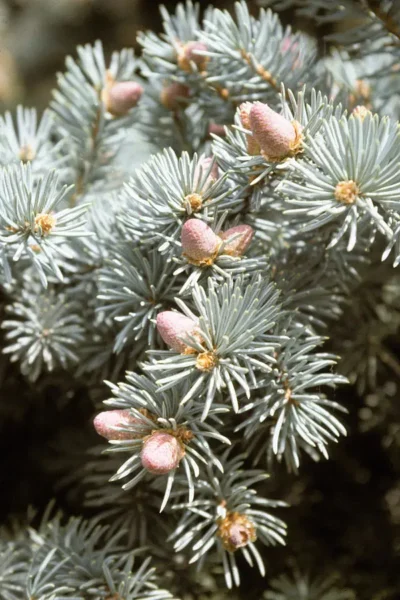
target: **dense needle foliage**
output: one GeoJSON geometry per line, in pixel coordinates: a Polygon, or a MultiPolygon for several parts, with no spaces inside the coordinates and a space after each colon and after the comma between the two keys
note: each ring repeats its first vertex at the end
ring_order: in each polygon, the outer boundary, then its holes
{"type": "MultiPolygon", "coordinates": [[[[315,520],[326,518],[309,488],[326,471],[340,490],[345,476],[364,477],[345,457],[349,443],[362,453],[367,444],[359,430],[372,431],[382,464],[398,470],[399,416],[396,404],[400,366],[398,359],[400,231],[400,9],[395,1],[262,0],[258,16],[252,16],[245,1],[235,2],[232,13],[208,7],[203,13],[189,0],[170,14],[163,8],[164,33],[140,32],[141,55],[137,58],[129,48],[106,57],[101,42],[80,47],[59,76],[49,109],[40,118],[33,109],[20,108],[0,118],[0,262],[2,347],[0,432],[32,417],[32,427],[52,439],[42,467],[58,481],[52,490],[65,511],[56,513],[51,503],[44,515],[22,511],[0,531],[0,600],[138,600],[252,598],[272,600],[351,600],[367,588],[345,560],[320,561],[303,507],[315,509],[315,520]],[[312,27],[331,25],[323,56],[314,37],[282,23],[299,15],[312,27]],[[152,144],[153,156],[141,154],[143,139],[152,144]],[[334,466],[326,462],[337,447],[334,466]]],[[[388,563],[386,579],[376,580],[369,598],[397,598],[400,590],[388,563]]],[[[398,525],[399,484],[394,483],[386,495],[386,509],[398,525]]],[[[385,542],[388,556],[396,545],[395,534],[385,542]]]]}

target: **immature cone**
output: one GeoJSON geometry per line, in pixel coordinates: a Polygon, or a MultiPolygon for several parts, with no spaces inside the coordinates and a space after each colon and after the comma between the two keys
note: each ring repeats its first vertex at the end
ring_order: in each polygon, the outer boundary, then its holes
{"type": "Polygon", "coordinates": [[[179,338],[186,337],[188,334],[195,335],[197,328],[197,323],[193,320],[179,312],[169,311],[163,311],[158,314],[156,321],[157,329],[164,342],[174,350],[180,353],[188,352],[188,346],[179,338]]]}
{"type": "Polygon", "coordinates": [[[109,440],[125,440],[134,439],[135,434],[116,430],[115,427],[122,427],[136,421],[130,414],[130,409],[118,409],[116,410],[110,410],[99,413],[94,420],[94,426],[98,434],[109,440]]]}
{"type": "Polygon", "coordinates": [[[217,163],[215,161],[213,162],[213,158],[202,156],[199,160],[196,167],[194,175],[194,184],[196,188],[200,181],[200,174],[202,178],[210,167],[211,164],[213,163],[211,170],[206,180],[205,181],[204,186],[215,183],[219,176],[219,172],[217,163]]]}
{"type": "Polygon", "coordinates": [[[232,256],[242,256],[250,245],[255,231],[248,225],[243,224],[231,228],[225,231],[220,233],[220,238],[227,240],[234,237],[230,242],[228,241],[222,250],[222,254],[226,254],[232,256]]]}
{"type": "Polygon", "coordinates": [[[178,82],[174,82],[166,86],[165,86],[161,92],[160,98],[161,102],[167,109],[172,110],[178,110],[184,103],[185,99],[189,97],[190,92],[189,88],[185,85],[178,82]]]}
{"type": "Polygon", "coordinates": [[[249,113],[249,124],[254,137],[260,146],[262,153],[272,160],[280,160],[292,154],[298,149],[300,140],[300,134],[292,123],[284,117],[274,111],[266,104],[259,102],[253,103],[249,113]]]}
{"type": "Polygon", "coordinates": [[[231,513],[227,513],[226,517],[219,522],[218,534],[225,549],[230,552],[234,552],[238,549],[246,546],[247,544],[256,540],[256,530],[254,525],[245,515],[235,512],[231,513]]]}
{"type": "Polygon", "coordinates": [[[245,525],[241,524],[232,524],[229,530],[229,536],[228,538],[230,546],[236,549],[246,546],[251,540],[251,535],[249,529],[245,525]]]}
{"type": "Polygon", "coordinates": [[[199,51],[206,51],[207,47],[204,43],[196,41],[191,41],[181,46],[181,47],[178,53],[178,63],[179,67],[186,71],[190,72],[192,69],[191,63],[194,63],[199,70],[202,71],[204,70],[209,59],[207,56],[196,53],[199,51]]]}
{"type": "Polygon", "coordinates": [[[184,457],[184,452],[177,438],[170,434],[162,431],[156,431],[144,441],[141,454],[141,458],[142,466],[151,473],[159,475],[166,474],[175,469],[179,466],[180,460],[184,457]]]}
{"type": "Polygon", "coordinates": [[[181,240],[183,252],[188,259],[198,263],[205,263],[212,260],[216,255],[221,244],[221,240],[205,222],[194,218],[186,221],[182,228],[181,236],[181,240]]]}
{"type": "Polygon", "coordinates": [[[353,116],[358,118],[362,120],[364,120],[367,116],[372,115],[372,113],[366,106],[362,105],[358,105],[353,109],[352,114],[353,116]]]}
{"type": "MultiPolygon", "coordinates": [[[[249,116],[253,104],[249,102],[246,102],[241,104],[239,108],[240,114],[240,119],[243,126],[246,130],[251,130],[250,120],[249,116]]],[[[260,154],[261,149],[257,141],[253,135],[246,135],[247,145],[247,150],[250,155],[256,155],[260,154]]]]}
{"type": "Polygon", "coordinates": [[[129,112],[129,110],[136,106],[140,99],[143,93],[143,87],[139,84],[133,81],[126,81],[122,82],[118,82],[111,85],[105,92],[103,97],[105,102],[106,108],[110,113],[116,116],[122,116],[129,112]]]}

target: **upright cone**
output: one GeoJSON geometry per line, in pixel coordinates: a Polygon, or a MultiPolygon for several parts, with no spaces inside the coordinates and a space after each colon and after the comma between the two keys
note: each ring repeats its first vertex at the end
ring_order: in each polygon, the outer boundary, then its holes
{"type": "Polygon", "coordinates": [[[135,107],[138,103],[143,93],[143,88],[139,83],[132,81],[126,81],[122,82],[116,82],[105,89],[103,96],[106,108],[110,113],[116,116],[122,116],[129,112],[129,110],[135,107]]]}
{"type": "Polygon", "coordinates": [[[292,123],[284,117],[273,110],[266,104],[259,102],[253,103],[249,113],[249,122],[250,128],[264,155],[271,160],[280,160],[296,152],[300,143],[300,133],[292,123]]]}
{"type": "Polygon", "coordinates": [[[123,427],[138,421],[130,414],[130,409],[117,409],[113,410],[103,411],[96,416],[94,420],[94,426],[98,434],[107,439],[108,440],[124,440],[135,439],[135,434],[115,429],[118,427],[123,427]]]}
{"type": "Polygon", "coordinates": [[[195,335],[197,330],[197,323],[193,320],[178,312],[170,311],[163,311],[157,315],[157,330],[166,344],[175,351],[181,353],[187,352],[189,347],[179,338],[187,336],[188,334],[195,335]]]}
{"type": "Polygon", "coordinates": [[[184,457],[184,452],[177,438],[169,433],[161,431],[156,431],[144,441],[141,456],[142,466],[151,473],[159,475],[166,474],[175,469],[179,466],[180,460],[184,457]]]}
{"type": "Polygon", "coordinates": [[[222,254],[238,257],[243,255],[249,246],[252,240],[255,231],[248,225],[243,224],[230,228],[225,231],[220,233],[220,238],[227,242],[222,250],[222,254]],[[232,241],[228,240],[233,237],[232,241]]]}
{"type": "Polygon", "coordinates": [[[212,260],[216,255],[221,244],[221,240],[205,222],[199,219],[193,218],[185,222],[182,229],[181,236],[181,240],[183,252],[188,259],[196,263],[205,263],[212,260]]]}

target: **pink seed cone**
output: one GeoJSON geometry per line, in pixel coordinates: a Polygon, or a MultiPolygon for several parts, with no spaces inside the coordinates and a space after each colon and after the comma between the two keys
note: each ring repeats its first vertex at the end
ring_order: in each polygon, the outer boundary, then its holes
{"type": "Polygon", "coordinates": [[[217,251],[220,244],[220,239],[207,224],[199,219],[194,218],[189,220],[182,226],[181,239],[183,252],[186,256],[195,261],[204,261],[213,257],[217,251]]]}
{"type": "MultiPolygon", "coordinates": [[[[209,158],[204,156],[201,156],[197,164],[194,175],[194,185],[197,187],[204,175],[208,170],[213,162],[213,158],[209,158]]],[[[215,161],[208,176],[205,181],[204,186],[212,185],[218,179],[219,175],[218,165],[215,161]]]]}
{"type": "Polygon", "coordinates": [[[157,329],[165,343],[177,352],[182,353],[189,347],[179,338],[184,337],[188,334],[194,335],[198,324],[193,320],[178,312],[170,311],[163,311],[157,315],[157,329]]]}
{"type": "Polygon", "coordinates": [[[183,451],[177,438],[167,432],[157,431],[144,441],[141,453],[141,458],[142,466],[151,473],[159,475],[166,474],[178,467],[179,463],[183,456],[183,451]]]}
{"type": "Polygon", "coordinates": [[[246,546],[251,540],[251,535],[248,529],[243,524],[237,523],[233,523],[230,527],[228,533],[228,540],[231,547],[237,549],[246,546]]]}
{"type": "MultiPolygon", "coordinates": [[[[249,102],[245,102],[240,105],[239,109],[240,119],[244,128],[251,131],[250,120],[250,112],[253,104],[249,102]]],[[[260,154],[260,147],[257,141],[253,135],[246,135],[248,153],[253,156],[260,154]]]]}
{"type": "Polygon", "coordinates": [[[115,427],[123,427],[135,422],[136,420],[130,414],[130,409],[118,409],[116,410],[110,410],[99,413],[94,420],[94,426],[98,434],[109,440],[127,440],[135,438],[135,434],[116,430],[115,427]]]}
{"type": "Polygon", "coordinates": [[[106,96],[106,106],[108,111],[114,115],[121,116],[127,113],[132,108],[136,106],[142,96],[143,90],[141,85],[133,81],[125,81],[123,82],[117,82],[110,87],[106,96]]]}
{"type": "Polygon", "coordinates": [[[172,110],[176,110],[180,108],[185,103],[185,99],[189,97],[190,92],[189,88],[185,85],[181,83],[177,82],[173,82],[163,88],[160,97],[161,102],[167,109],[172,110]]]}
{"type": "Polygon", "coordinates": [[[237,236],[231,242],[227,242],[222,251],[222,254],[227,254],[233,256],[240,256],[244,254],[251,242],[255,231],[248,225],[243,224],[231,228],[221,233],[220,236],[223,240],[229,240],[230,237],[237,236]]]}
{"type": "Polygon", "coordinates": [[[204,68],[208,60],[208,56],[197,54],[198,51],[207,51],[207,46],[202,42],[192,41],[185,44],[184,49],[184,53],[187,61],[192,62],[201,70],[204,68]]]}
{"type": "Polygon", "coordinates": [[[281,115],[272,110],[268,105],[260,102],[254,102],[249,114],[249,119],[250,127],[254,137],[260,145],[262,151],[269,157],[276,159],[283,158],[288,155],[296,139],[297,134],[295,129],[291,122],[281,115]]]}

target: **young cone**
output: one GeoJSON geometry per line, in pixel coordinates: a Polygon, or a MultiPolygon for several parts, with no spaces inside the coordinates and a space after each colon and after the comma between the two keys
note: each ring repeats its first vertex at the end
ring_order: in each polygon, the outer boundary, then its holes
{"type": "Polygon", "coordinates": [[[268,105],[260,102],[256,102],[252,104],[249,114],[249,125],[254,137],[258,143],[263,154],[270,160],[280,160],[295,153],[298,149],[300,140],[300,136],[298,130],[291,122],[281,115],[272,110],[268,105]]]}
{"type": "MultiPolygon", "coordinates": [[[[244,128],[251,131],[250,118],[249,118],[251,107],[252,109],[253,104],[249,102],[245,102],[240,105],[239,109],[241,122],[244,128]]],[[[259,155],[261,151],[260,146],[254,136],[253,135],[246,134],[247,146],[247,150],[250,155],[259,155]]]]}
{"type": "Polygon", "coordinates": [[[143,93],[143,87],[136,82],[132,81],[116,82],[106,89],[103,98],[105,102],[106,108],[110,113],[116,116],[122,116],[129,112],[129,110],[135,107],[138,103],[143,93]]]}
{"type": "Polygon", "coordinates": [[[190,41],[183,45],[180,49],[178,53],[178,63],[179,67],[188,72],[192,71],[192,62],[202,72],[205,68],[208,61],[208,57],[197,53],[198,51],[202,52],[207,50],[207,46],[202,42],[194,41],[190,41]]]}
{"type": "Polygon", "coordinates": [[[192,218],[187,221],[182,228],[181,237],[182,248],[185,256],[191,261],[195,263],[211,263],[213,259],[216,255],[221,244],[221,240],[205,222],[198,219],[192,218]]]}
{"type": "Polygon", "coordinates": [[[235,552],[237,549],[245,547],[247,544],[256,540],[256,532],[254,524],[244,515],[236,512],[233,513],[228,513],[224,519],[223,518],[219,524],[219,529],[218,534],[221,538],[222,543],[225,549],[230,552],[235,552]]]}
{"type": "Polygon", "coordinates": [[[123,427],[135,422],[137,421],[130,414],[130,409],[118,409],[116,410],[110,410],[99,413],[94,420],[94,426],[98,434],[107,439],[108,440],[125,440],[134,439],[135,434],[117,430],[116,427],[123,427]]]}
{"type": "Polygon", "coordinates": [[[229,530],[229,534],[228,541],[229,539],[229,544],[232,548],[236,549],[244,547],[248,544],[251,539],[250,533],[248,529],[245,525],[235,523],[230,526],[229,530]]]}
{"type": "Polygon", "coordinates": [[[177,438],[170,434],[162,431],[156,431],[144,441],[141,456],[142,466],[151,473],[159,475],[166,474],[175,469],[179,466],[180,460],[184,457],[184,452],[177,438]]]}
{"type": "Polygon", "coordinates": [[[170,311],[163,311],[157,315],[157,329],[165,343],[177,352],[184,353],[188,351],[188,347],[180,338],[184,337],[189,334],[191,335],[195,335],[197,327],[197,323],[193,320],[178,312],[170,311]]]}
{"type": "Polygon", "coordinates": [[[225,231],[220,233],[220,238],[225,241],[233,237],[232,241],[227,241],[222,250],[222,254],[238,257],[243,255],[249,246],[252,240],[255,231],[248,225],[243,224],[231,228],[225,231]]]}

